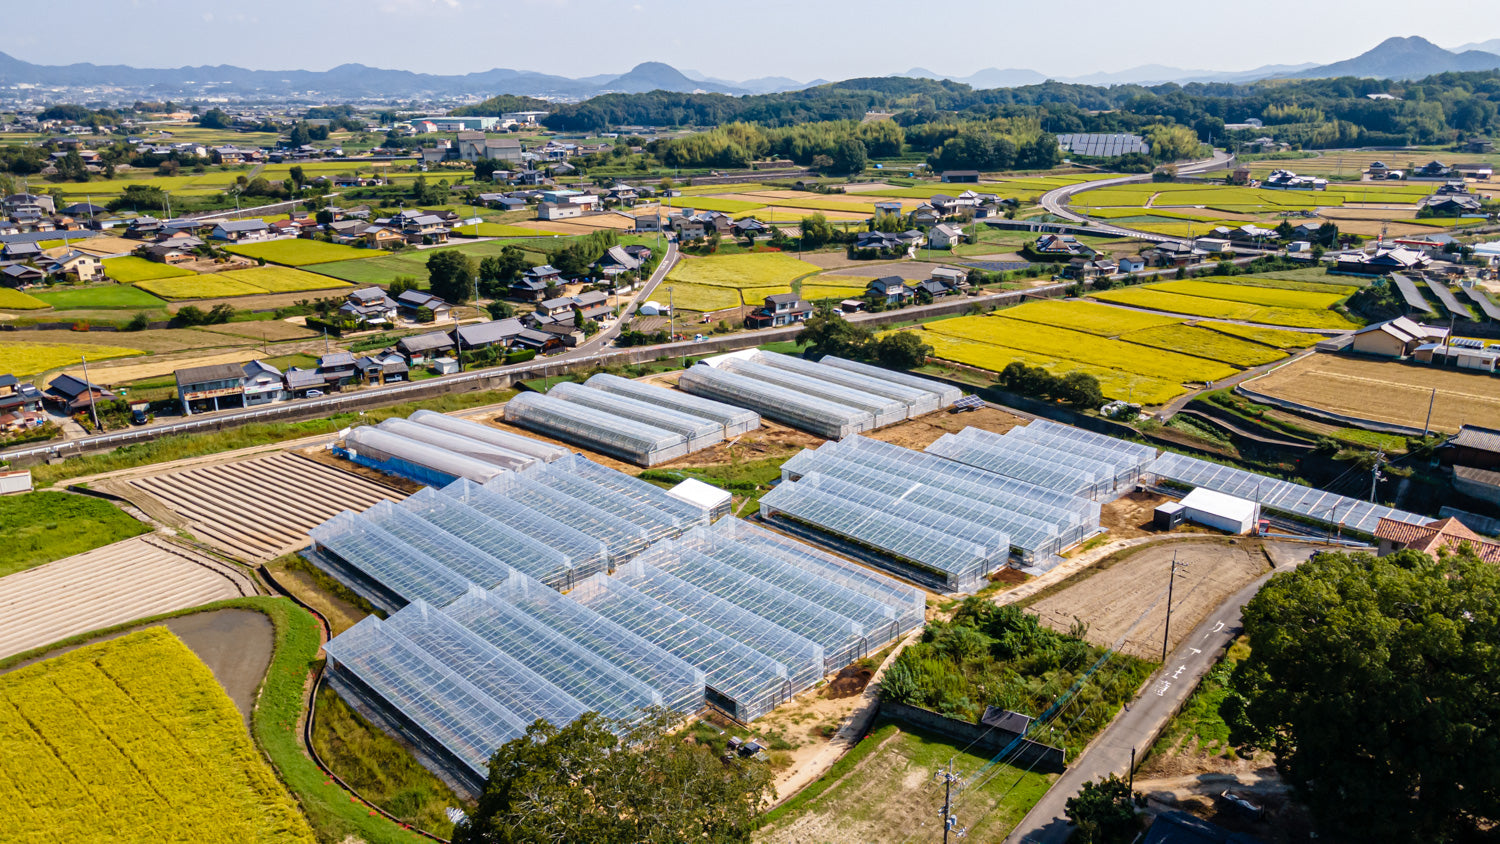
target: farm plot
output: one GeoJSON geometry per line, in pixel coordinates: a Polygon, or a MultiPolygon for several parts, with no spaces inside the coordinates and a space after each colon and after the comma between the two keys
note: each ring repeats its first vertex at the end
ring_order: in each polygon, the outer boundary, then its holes
{"type": "Polygon", "coordinates": [[[228,279],[250,285],[265,293],[297,292],[347,287],[352,285],[340,282],[331,282],[324,276],[292,268],[267,266],[230,271],[219,275],[228,279]]]}
{"type": "Polygon", "coordinates": [[[1260,344],[1288,350],[1312,347],[1323,339],[1321,335],[1277,329],[1256,327],[1224,322],[1204,322],[1197,325],[1202,328],[1252,341],[1260,344]]]}
{"type": "Polygon", "coordinates": [[[105,259],[102,264],[108,277],[117,281],[127,284],[156,279],[188,277],[196,275],[193,271],[132,256],[105,259]]]}
{"type": "Polygon", "coordinates": [[[828,299],[862,298],[872,278],[824,274],[804,281],[801,285],[799,296],[811,302],[828,299]]]}
{"type": "Polygon", "coordinates": [[[0,547],[6,548],[6,555],[0,563],[0,577],[147,532],[151,529],[107,501],[93,497],[46,490],[19,495],[0,497],[0,547]]]}
{"type": "Polygon", "coordinates": [[[1264,307],[1241,302],[1178,294],[1155,289],[1155,285],[1117,289],[1088,294],[1092,298],[1128,306],[1175,314],[1213,318],[1239,320],[1261,324],[1297,328],[1346,330],[1360,326],[1335,311],[1303,309],[1264,307]]]}
{"type": "Polygon", "coordinates": [[[1120,338],[1128,342],[1213,360],[1244,368],[1267,364],[1283,358],[1287,355],[1279,348],[1229,336],[1209,329],[1184,325],[1169,325],[1129,333],[1120,338]]]}
{"type": "Polygon", "coordinates": [[[822,271],[819,267],[782,253],[750,253],[733,255],[705,257],[685,257],[671,271],[667,278],[675,283],[712,286],[736,289],[789,286],[794,279],[822,271]]]}
{"type": "Polygon", "coordinates": [[[85,355],[92,361],[97,361],[145,354],[143,350],[123,347],[88,344],[0,343],[0,373],[9,373],[22,377],[40,374],[55,368],[77,362],[85,355]]]}
{"type": "MultiPolygon", "coordinates": [[[[77,288],[60,288],[39,293],[37,297],[58,310],[79,309],[93,309],[152,310],[166,307],[164,301],[134,286],[127,284],[77,288]]],[[[3,307],[3,291],[0,291],[0,307],[3,307]]]]}
{"type": "Polygon", "coordinates": [[[236,709],[207,666],[167,629],[155,627],[84,647],[0,677],[0,769],[0,796],[7,806],[6,837],[11,840],[67,840],[77,842],[239,841],[314,842],[314,836],[294,801],[254,745],[236,709]]]}
{"type": "Polygon", "coordinates": [[[1057,326],[1100,336],[1108,337],[1181,323],[1178,319],[1116,308],[1085,301],[1038,300],[1004,310],[1001,314],[1008,318],[1046,325],[1057,326]]]}
{"type": "Polygon", "coordinates": [[[204,466],[130,480],[129,487],[155,498],[186,521],[192,533],[246,560],[272,559],[307,545],[307,531],[345,509],[362,510],[382,500],[398,500],[404,496],[399,491],[351,473],[292,454],[280,453],[232,463],[204,466]]]}
{"type": "Polygon", "coordinates": [[[738,199],[733,199],[711,196],[694,196],[690,198],[683,198],[679,204],[684,209],[690,208],[696,211],[712,211],[731,214],[766,207],[770,202],[750,198],[738,199]]]}
{"type": "MultiPolygon", "coordinates": [[[[741,298],[741,291],[733,288],[695,284],[673,284],[671,294],[671,304],[680,309],[702,312],[714,311],[740,307],[744,303],[741,298]]],[[[659,288],[658,297],[664,296],[665,292],[659,288]]]]}
{"type": "Polygon", "coordinates": [[[1138,547],[1120,552],[1115,561],[1107,559],[1089,570],[1095,573],[1029,606],[1049,628],[1065,632],[1081,618],[1089,621],[1085,639],[1093,644],[1110,648],[1129,631],[1120,652],[1145,659],[1159,659],[1166,616],[1166,577],[1175,552],[1179,561],[1188,563],[1187,575],[1180,575],[1173,601],[1172,648],[1192,633],[1195,626],[1225,599],[1271,568],[1259,544],[1249,540],[1210,540],[1138,547]],[[1146,608],[1147,616],[1131,629],[1146,608]]]}
{"type": "Polygon", "coordinates": [[[961,338],[996,344],[1049,357],[1065,359],[1181,383],[1218,380],[1233,374],[1236,370],[1230,366],[1194,357],[1157,350],[1070,330],[992,315],[939,320],[924,325],[928,331],[961,338]]]}
{"type": "Polygon", "coordinates": [[[0,616],[0,657],[19,653],[78,634],[205,603],[256,594],[252,583],[226,566],[186,548],[150,535],[129,539],[0,578],[0,606],[7,608],[0,616]]]}
{"type": "Polygon", "coordinates": [[[1090,365],[1027,352],[990,343],[963,339],[931,331],[923,331],[920,335],[922,342],[932,347],[934,357],[999,373],[1012,361],[1043,368],[1059,376],[1078,370],[1098,379],[1103,395],[1111,399],[1139,402],[1148,405],[1163,404],[1188,391],[1184,386],[1167,380],[1129,373],[1116,369],[1090,365]]]}
{"type": "Polygon", "coordinates": [[[138,282],[136,286],[152,294],[168,300],[177,300],[248,296],[266,293],[262,288],[229,278],[226,273],[154,279],[138,282]]]}
{"type": "Polygon", "coordinates": [[[1500,417],[1500,380],[1483,373],[1315,353],[1245,383],[1247,388],[1277,398],[1344,415],[1422,429],[1431,400],[1433,429],[1454,432],[1463,424],[1490,426],[1500,417]]]}
{"type": "Polygon", "coordinates": [[[377,256],[381,252],[302,238],[230,245],[224,248],[229,252],[274,263],[296,267],[315,264],[377,256]]]}
{"type": "Polygon", "coordinates": [[[1268,307],[1319,310],[1331,307],[1353,292],[1319,292],[1271,287],[1239,285],[1226,279],[1207,278],[1199,280],[1180,280],[1163,282],[1151,285],[1149,289],[1184,295],[1240,302],[1268,307]]]}
{"type": "Polygon", "coordinates": [[[49,303],[21,291],[9,288],[0,288],[0,310],[37,310],[49,307],[49,303]]]}

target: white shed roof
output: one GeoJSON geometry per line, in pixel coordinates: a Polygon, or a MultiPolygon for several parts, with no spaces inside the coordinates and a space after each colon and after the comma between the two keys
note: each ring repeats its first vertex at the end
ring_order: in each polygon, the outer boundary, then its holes
{"type": "Polygon", "coordinates": [[[1186,508],[1225,518],[1241,523],[1246,523],[1254,520],[1257,513],[1257,506],[1255,502],[1198,486],[1181,500],[1182,505],[1186,508]]]}
{"type": "Polygon", "coordinates": [[[689,477],[669,490],[668,494],[672,496],[709,512],[718,507],[723,506],[732,500],[732,494],[727,491],[701,481],[689,477]]]}

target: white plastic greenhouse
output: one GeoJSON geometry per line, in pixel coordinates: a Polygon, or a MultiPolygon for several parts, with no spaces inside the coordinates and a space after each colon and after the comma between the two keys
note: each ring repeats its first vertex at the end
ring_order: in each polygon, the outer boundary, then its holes
{"type": "Polygon", "coordinates": [[[547,396],[582,405],[618,417],[617,426],[630,428],[633,423],[641,423],[680,434],[685,438],[688,453],[698,451],[724,441],[724,426],[717,421],[669,409],[625,396],[594,389],[576,383],[562,382],[548,391],[547,396]]]}
{"type": "Polygon", "coordinates": [[[1032,442],[995,435],[985,438],[965,435],[977,429],[968,428],[964,434],[945,434],[925,449],[927,453],[1058,491],[1096,499],[1107,496],[1113,489],[1113,467],[1095,460],[1074,455],[1032,442]]]}
{"type": "Polygon", "coordinates": [[[942,406],[946,407],[962,398],[963,394],[959,388],[932,379],[849,360],[830,355],[825,355],[817,361],[820,365],[832,367],[898,384],[937,392],[942,406]]]}
{"type": "Polygon", "coordinates": [[[505,404],[505,417],[508,422],[643,466],[649,466],[684,456],[688,453],[687,439],[683,434],[636,421],[627,421],[613,414],[580,404],[538,393],[522,392],[505,404]]]}
{"type": "Polygon", "coordinates": [[[528,455],[546,462],[551,462],[571,454],[570,450],[561,446],[507,432],[484,424],[424,409],[414,411],[408,419],[412,422],[441,429],[518,453],[528,455]]]}
{"type": "Polygon", "coordinates": [[[829,383],[855,390],[900,401],[907,409],[907,417],[912,418],[939,410],[943,403],[938,390],[912,386],[856,372],[814,362],[801,357],[761,351],[752,358],[753,362],[802,374],[829,383]]]}
{"type": "Polygon", "coordinates": [[[866,411],[872,415],[874,428],[881,428],[905,420],[908,415],[907,406],[900,401],[837,384],[820,378],[741,359],[728,359],[719,363],[719,369],[811,396],[866,411]]]}
{"type": "Polygon", "coordinates": [[[352,429],[345,437],[342,449],[335,451],[356,463],[432,485],[445,485],[459,478],[467,478],[481,483],[507,473],[505,469],[449,450],[407,438],[376,427],[365,426],[352,429]]]}
{"type": "Polygon", "coordinates": [[[599,373],[589,378],[584,384],[589,388],[624,396],[675,411],[713,420],[722,426],[725,438],[734,438],[760,427],[759,415],[750,410],[659,386],[606,373],[599,373]]]}
{"type": "Polygon", "coordinates": [[[414,423],[402,418],[392,418],[383,421],[375,427],[380,430],[411,440],[443,449],[470,459],[514,471],[542,461],[537,458],[510,450],[438,428],[414,423]]]}
{"type": "Polygon", "coordinates": [[[867,411],[808,395],[720,368],[700,364],[683,371],[678,387],[691,394],[752,409],[762,416],[828,439],[841,439],[874,427],[874,417],[867,411]]]}

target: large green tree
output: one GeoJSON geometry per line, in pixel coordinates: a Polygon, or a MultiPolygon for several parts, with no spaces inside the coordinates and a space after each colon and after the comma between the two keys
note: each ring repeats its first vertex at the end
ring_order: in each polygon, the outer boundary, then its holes
{"type": "Polygon", "coordinates": [[[807,354],[816,357],[831,354],[841,357],[862,357],[871,341],[870,329],[850,324],[841,314],[825,302],[816,306],[814,313],[804,323],[802,329],[795,338],[795,343],[800,346],[808,346],[807,354]]]}
{"type": "Polygon", "coordinates": [[[429,275],[429,289],[432,294],[454,304],[461,304],[470,298],[476,272],[472,258],[455,250],[434,251],[429,257],[426,264],[429,275]]]}
{"type": "Polygon", "coordinates": [[[1270,749],[1278,768],[1309,807],[1318,826],[1349,841],[1494,841],[1500,817],[1500,574],[1466,547],[1438,561],[1411,550],[1377,558],[1367,553],[1323,553],[1293,571],[1276,575],[1244,609],[1244,623],[1252,655],[1237,665],[1223,711],[1236,743],[1270,749]]]}
{"type": "Polygon", "coordinates": [[[488,783],[474,813],[454,830],[453,844],[553,844],[557,842],[589,842],[593,844],[680,844],[687,841],[721,844],[749,841],[759,806],[771,793],[771,772],[763,764],[736,759],[722,760],[707,746],[690,743],[670,732],[677,719],[669,713],[660,713],[638,726],[627,729],[592,712],[559,729],[541,720],[532,725],[524,736],[504,744],[490,759],[488,783]]]}
{"type": "Polygon", "coordinates": [[[909,369],[922,365],[933,351],[932,347],[921,342],[920,338],[915,332],[897,331],[885,335],[874,342],[874,353],[876,360],[883,365],[895,369],[909,369]]]}
{"type": "Polygon", "coordinates": [[[1135,811],[1134,801],[1128,782],[1115,774],[1106,778],[1085,783],[1077,794],[1066,801],[1065,814],[1075,827],[1074,837],[1069,840],[1082,844],[1129,844],[1139,833],[1142,824],[1135,811]]]}

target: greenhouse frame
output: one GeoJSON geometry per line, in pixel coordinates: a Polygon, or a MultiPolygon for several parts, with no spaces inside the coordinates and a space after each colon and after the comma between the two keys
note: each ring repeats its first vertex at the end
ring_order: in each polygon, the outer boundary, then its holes
{"type": "MultiPolygon", "coordinates": [[[[615,514],[518,475],[510,474],[486,483],[481,489],[495,497],[511,501],[539,513],[543,513],[589,536],[605,543],[612,562],[628,558],[649,546],[652,540],[650,533],[644,528],[615,514]]],[[[497,506],[482,496],[464,500],[476,509],[499,520],[504,516],[497,506]]]]}
{"type": "Polygon", "coordinates": [[[759,415],[750,410],[671,389],[606,373],[598,373],[583,383],[589,388],[627,397],[671,410],[715,421],[721,425],[726,439],[735,438],[760,427],[761,423],[759,415]]]}
{"type": "Polygon", "coordinates": [[[466,478],[481,483],[508,473],[500,467],[474,460],[448,450],[417,441],[371,426],[353,428],[344,438],[344,446],[334,452],[360,465],[434,486],[443,486],[459,478],[466,478]]]}
{"type": "MultiPolygon", "coordinates": [[[[572,580],[610,569],[610,550],[606,542],[521,503],[494,493],[466,479],[460,479],[442,490],[443,497],[455,500],[499,524],[521,533],[565,555],[570,562],[569,579],[564,588],[571,588],[572,580]]],[[[413,501],[428,494],[425,490],[402,503],[412,509],[419,507],[413,501]]]]}
{"type": "Polygon", "coordinates": [[[1063,438],[1069,441],[1089,444],[1105,448],[1115,452],[1138,458],[1142,464],[1148,463],[1156,458],[1158,451],[1155,447],[1142,443],[1133,442],[1044,419],[1036,419],[1023,428],[1028,433],[1045,433],[1063,438]]]}
{"type": "Polygon", "coordinates": [[[762,416],[827,439],[841,439],[872,428],[875,419],[869,412],[811,396],[722,369],[700,363],[684,371],[679,380],[679,387],[690,394],[751,408],[762,416]]]}
{"type": "Polygon", "coordinates": [[[650,466],[684,456],[688,453],[687,439],[681,434],[640,422],[624,420],[618,416],[583,405],[537,393],[522,392],[505,404],[505,421],[639,465],[650,466]]]}
{"type": "Polygon", "coordinates": [[[645,529],[649,541],[653,542],[678,535],[693,526],[674,513],[647,505],[620,494],[616,491],[593,483],[581,476],[569,473],[548,471],[521,475],[522,477],[581,502],[586,503],[645,529]]]}
{"type": "Polygon", "coordinates": [[[489,758],[500,745],[524,734],[527,724],[465,679],[426,654],[374,616],[368,616],[323,646],[329,660],[326,675],[335,689],[348,700],[363,702],[373,711],[393,716],[404,732],[422,740],[417,745],[441,752],[442,767],[473,794],[481,794],[487,779],[489,758]]]}
{"type": "Polygon", "coordinates": [[[576,455],[548,466],[545,471],[549,473],[568,473],[584,479],[597,486],[613,491],[643,507],[664,512],[681,520],[685,530],[692,526],[709,523],[709,512],[702,507],[672,495],[667,491],[648,482],[608,468],[580,456],[576,455]]]}
{"type": "Polygon", "coordinates": [[[874,429],[882,428],[905,420],[908,416],[907,406],[900,401],[844,386],[800,373],[738,358],[731,358],[721,362],[717,368],[807,395],[871,413],[874,429]]]}
{"type": "Polygon", "coordinates": [[[345,511],[311,530],[312,546],[308,553],[310,559],[377,607],[389,613],[397,611],[412,600],[422,599],[441,607],[467,592],[470,581],[437,561],[349,511],[345,511]]]}
{"type": "Polygon", "coordinates": [[[1128,492],[1139,482],[1142,470],[1156,458],[1156,451],[1153,447],[1117,440],[1113,442],[1130,448],[1118,447],[1111,443],[1099,443],[1092,440],[1072,436],[1065,432],[1078,430],[1063,425],[1061,432],[1041,425],[1041,419],[1028,425],[1012,428],[1003,437],[1023,440],[1100,461],[1115,467],[1114,483],[1116,492],[1128,492]]]}
{"type": "Polygon", "coordinates": [[[790,680],[787,665],[610,577],[596,575],[584,581],[568,597],[702,670],[705,676],[707,700],[738,720],[749,721],[767,713],[799,691],[790,680]]]}
{"type": "MultiPolygon", "coordinates": [[[[896,624],[891,640],[925,623],[926,597],[921,590],[744,520],[731,517],[685,534],[682,541],[691,543],[707,554],[860,621],[859,610],[847,602],[850,595],[860,596],[893,611],[896,624]],[[743,555],[755,554],[753,563],[743,555]]],[[[873,618],[866,621],[866,629],[873,632],[879,627],[873,618]]]]}
{"type": "Polygon", "coordinates": [[[938,391],[901,384],[896,382],[813,362],[801,357],[759,350],[752,358],[753,362],[823,380],[832,384],[899,401],[906,407],[909,419],[939,410],[942,404],[938,391]]]}
{"type": "Polygon", "coordinates": [[[402,418],[390,418],[379,423],[376,428],[406,439],[427,444],[478,461],[496,466],[503,469],[515,471],[540,462],[538,458],[519,453],[441,429],[411,422],[402,418]]]}
{"type": "Polygon", "coordinates": [[[1212,490],[1255,502],[1267,509],[1372,536],[1381,518],[1416,525],[1428,524],[1429,518],[1405,511],[1352,498],[1235,468],[1170,452],[1164,454],[1147,469],[1147,474],[1157,482],[1166,481],[1185,486],[1212,490]]]}
{"type": "Polygon", "coordinates": [[[1095,499],[1106,496],[1114,490],[1112,466],[1026,441],[996,436],[991,440],[957,434],[945,434],[925,449],[927,453],[1050,489],[1095,499]]]}
{"type": "Polygon", "coordinates": [[[640,594],[659,602],[775,660],[786,668],[789,680],[797,691],[812,687],[825,675],[825,652],[819,644],[772,621],[698,587],[645,562],[643,555],[620,567],[613,579],[614,584],[628,586],[640,594]]]}
{"type": "MultiPolygon", "coordinates": [[[[466,571],[461,560],[450,563],[436,547],[428,553],[481,587],[493,588],[506,581],[513,569],[559,589],[566,588],[578,579],[593,572],[581,573],[569,555],[525,533],[493,519],[456,499],[427,487],[401,503],[399,509],[431,531],[430,535],[433,545],[451,545],[455,550],[446,552],[458,558],[472,548],[474,554],[494,559],[505,566],[505,571],[466,571]]],[[[429,547],[412,542],[414,546],[425,550],[429,547]]],[[[588,549],[597,552],[597,545],[588,549]]]]}
{"type": "Polygon", "coordinates": [[[573,453],[565,447],[500,430],[491,426],[426,409],[419,409],[407,417],[411,422],[440,429],[547,462],[554,461],[573,453]]]}
{"type": "Polygon", "coordinates": [[[821,365],[836,368],[893,383],[935,392],[939,395],[941,407],[950,406],[963,397],[963,391],[957,387],[936,380],[846,359],[831,355],[825,355],[817,361],[821,365]]]}
{"type": "Polygon", "coordinates": [[[689,454],[712,446],[724,440],[724,425],[714,420],[684,413],[613,393],[593,389],[571,382],[561,382],[545,394],[553,398],[586,406],[619,418],[623,426],[635,422],[680,434],[685,438],[689,454]]]}

